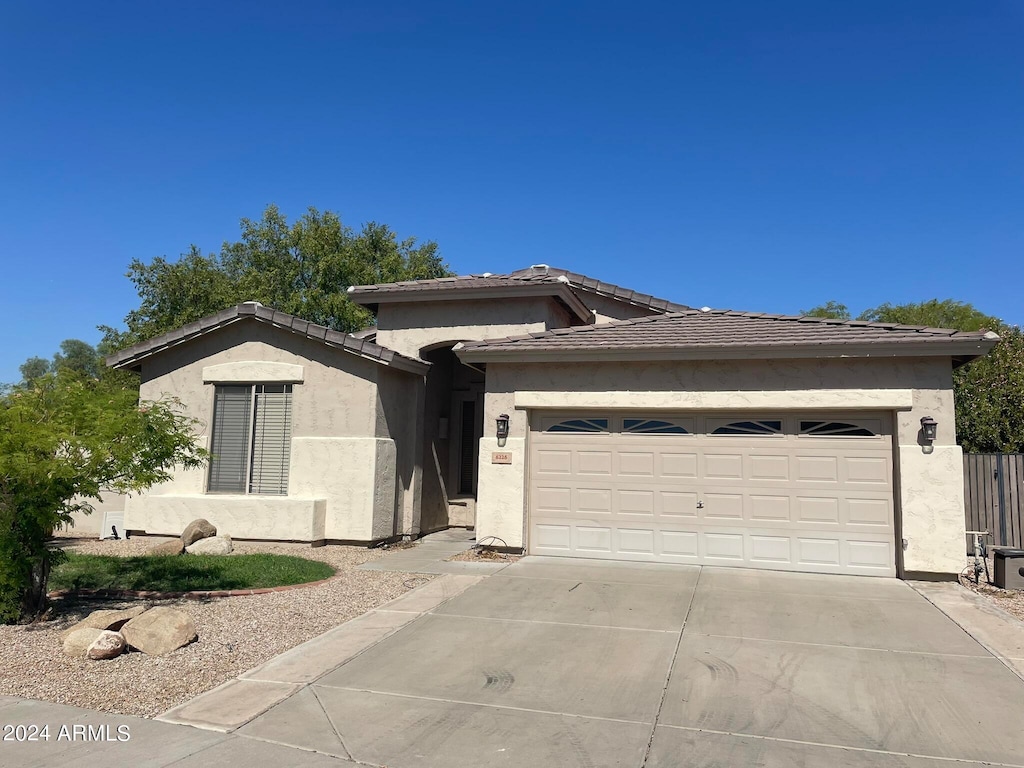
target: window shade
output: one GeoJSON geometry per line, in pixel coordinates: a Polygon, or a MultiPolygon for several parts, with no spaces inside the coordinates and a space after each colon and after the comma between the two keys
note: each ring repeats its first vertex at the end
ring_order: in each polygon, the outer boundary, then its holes
{"type": "Polygon", "coordinates": [[[254,406],[251,476],[249,492],[254,494],[287,495],[290,454],[291,403],[291,385],[257,385],[255,389],[254,406]]]}
{"type": "Polygon", "coordinates": [[[249,433],[251,390],[250,386],[217,386],[215,392],[212,440],[208,490],[212,492],[226,492],[245,493],[246,468],[249,451],[249,433]]]}

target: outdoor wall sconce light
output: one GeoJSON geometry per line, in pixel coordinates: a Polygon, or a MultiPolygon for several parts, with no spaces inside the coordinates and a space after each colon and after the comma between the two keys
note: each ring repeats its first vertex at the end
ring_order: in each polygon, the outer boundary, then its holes
{"type": "Polygon", "coordinates": [[[504,443],[509,434],[509,416],[506,414],[500,414],[496,420],[496,435],[500,446],[504,446],[504,443]]]}
{"type": "Polygon", "coordinates": [[[933,443],[937,436],[937,423],[935,419],[930,416],[923,416],[920,420],[923,439],[929,444],[933,443]]]}

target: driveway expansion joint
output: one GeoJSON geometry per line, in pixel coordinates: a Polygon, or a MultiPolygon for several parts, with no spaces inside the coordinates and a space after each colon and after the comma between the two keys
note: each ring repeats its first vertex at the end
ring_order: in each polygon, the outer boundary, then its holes
{"type": "Polygon", "coordinates": [[[648,720],[636,720],[625,718],[617,718],[541,709],[502,704],[498,704],[440,697],[435,697],[391,691],[386,691],[364,688],[316,683],[317,687],[361,693],[423,701],[435,702],[490,709],[515,711],[536,714],[596,721],[620,723],[630,725],[652,725],[648,720]]]}
{"type": "Polygon", "coordinates": [[[326,708],[318,695],[314,686],[309,686],[309,689],[314,699],[317,703],[325,718],[338,740],[347,758],[355,760],[343,737],[337,725],[326,708]]]}
{"type": "Polygon", "coordinates": [[[660,724],[656,727],[675,730],[698,733],[706,733],[731,737],[752,739],[798,745],[819,747],[840,750],[940,761],[970,766],[997,766],[997,768],[1024,768],[1024,763],[1008,763],[930,755],[916,753],[811,741],[768,736],[750,733],[729,731],[665,724],[660,724]]]}
{"type": "Polygon", "coordinates": [[[668,692],[673,670],[677,659],[691,609],[700,584],[700,579],[703,572],[702,566],[697,575],[678,636],[668,667],[658,706],[655,712],[650,734],[641,764],[641,768],[647,765],[650,757],[661,714],[668,692]]]}

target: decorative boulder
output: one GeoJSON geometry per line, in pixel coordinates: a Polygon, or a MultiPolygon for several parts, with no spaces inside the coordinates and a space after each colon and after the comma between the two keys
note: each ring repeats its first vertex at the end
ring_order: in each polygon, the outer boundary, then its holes
{"type": "Polygon", "coordinates": [[[198,541],[186,548],[186,551],[190,554],[200,554],[223,555],[230,554],[233,550],[233,545],[230,536],[226,535],[214,536],[216,537],[205,538],[198,541]]]}
{"type": "Polygon", "coordinates": [[[123,653],[126,649],[126,642],[124,638],[120,633],[111,631],[102,631],[98,637],[89,645],[85,653],[86,658],[93,660],[104,660],[113,658],[123,653]]]}
{"type": "Polygon", "coordinates": [[[65,638],[63,644],[63,652],[68,655],[74,657],[83,658],[89,647],[103,634],[105,630],[98,629],[91,627],[82,627],[71,632],[65,638]]]}
{"type": "Polygon", "coordinates": [[[77,630],[86,628],[117,631],[130,620],[140,615],[147,609],[144,605],[120,610],[100,610],[92,612],[85,618],[63,632],[61,636],[64,640],[72,633],[77,630]]]}
{"type": "Polygon", "coordinates": [[[216,536],[218,530],[210,522],[204,519],[196,519],[187,526],[181,535],[182,544],[186,549],[195,542],[202,539],[216,536]]]}
{"type": "Polygon", "coordinates": [[[185,548],[181,538],[170,540],[154,546],[149,549],[147,554],[151,556],[177,556],[183,553],[185,548]]]}
{"type": "Polygon", "coordinates": [[[160,606],[149,610],[125,624],[121,632],[129,646],[149,655],[160,656],[171,652],[197,639],[197,633],[193,622],[189,614],[172,608],[160,606]]]}

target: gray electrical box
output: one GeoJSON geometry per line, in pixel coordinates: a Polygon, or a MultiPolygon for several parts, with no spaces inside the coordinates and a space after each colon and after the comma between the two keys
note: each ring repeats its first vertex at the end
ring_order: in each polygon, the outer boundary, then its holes
{"type": "Polygon", "coordinates": [[[994,585],[1002,589],[1017,590],[1024,590],[1024,549],[1001,548],[993,548],[994,558],[994,570],[993,579],[994,585]]]}

